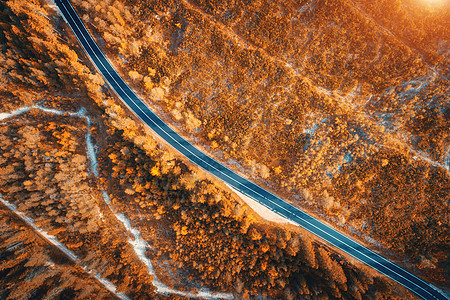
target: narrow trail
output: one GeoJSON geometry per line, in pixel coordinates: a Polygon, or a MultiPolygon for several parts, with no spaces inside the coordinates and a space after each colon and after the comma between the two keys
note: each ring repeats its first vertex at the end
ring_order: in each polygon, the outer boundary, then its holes
{"type": "Polygon", "coordinates": [[[89,270],[84,266],[82,261],[71,251],[54,236],[49,234],[44,230],[35,224],[34,221],[23,213],[17,210],[17,209],[14,205],[3,199],[0,193],[0,202],[4,204],[5,206],[22,220],[30,226],[41,236],[49,243],[58,248],[62,252],[71,260],[79,266],[86,272],[95,279],[108,290],[118,297],[120,299],[127,300],[131,299],[123,293],[117,293],[117,289],[115,285],[105,278],[101,278],[101,276],[99,273],[95,273],[91,270],[89,270]]]}
{"type": "Polygon", "coordinates": [[[450,172],[450,145],[447,150],[447,156],[445,160],[446,166],[448,171],[450,172]]]}
{"type": "MultiPolygon", "coordinates": [[[[146,241],[141,238],[141,234],[139,230],[131,226],[131,221],[122,213],[115,210],[110,204],[110,198],[106,191],[102,190],[102,195],[104,200],[115,216],[133,236],[135,239],[129,239],[128,242],[141,262],[146,266],[148,272],[153,278],[153,284],[156,288],[157,293],[165,295],[175,295],[192,298],[213,299],[234,299],[231,293],[214,293],[205,288],[200,289],[198,293],[191,293],[173,289],[159,281],[154,271],[153,265],[150,259],[145,255],[146,249],[150,247],[146,241]]],[[[93,174],[96,179],[99,176],[96,146],[93,142],[91,134],[91,120],[84,107],[80,108],[77,112],[63,111],[38,105],[26,106],[15,110],[9,113],[0,113],[0,122],[10,118],[18,116],[29,111],[33,108],[38,109],[46,113],[62,116],[67,114],[71,117],[84,118],[87,124],[86,133],[86,153],[90,163],[89,171],[93,174]]],[[[82,265],[82,262],[77,258],[75,254],[66,247],[53,236],[48,234],[34,224],[33,220],[17,210],[14,205],[1,198],[0,194],[0,201],[8,207],[12,211],[36,230],[51,243],[57,247],[76,263],[82,265]]],[[[94,274],[83,266],[83,269],[91,274],[103,285],[121,299],[131,299],[123,293],[116,293],[116,287],[110,282],[99,274],[94,274]]]]}
{"type": "MultiPolygon", "coordinates": [[[[316,90],[318,94],[323,95],[335,101],[346,110],[353,112],[364,120],[363,123],[370,124],[370,128],[378,127],[382,127],[381,123],[372,116],[369,115],[358,106],[348,101],[350,96],[355,97],[358,95],[356,89],[353,94],[344,97],[325,87],[319,85],[309,78],[299,73],[298,70],[285,60],[269,53],[265,49],[258,46],[254,43],[244,38],[234,31],[215,19],[214,17],[204,12],[203,10],[187,0],[180,0],[187,8],[199,14],[217,27],[222,32],[242,48],[254,51],[261,51],[268,57],[289,69],[295,76],[305,80],[310,83],[312,87],[316,90]]],[[[427,162],[436,167],[443,168],[450,173],[450,169],[446,164],[444,157],[444,163],[432,160],[424,153],[415,149],[397,133],[393,132],[383,132],[384,138],[380,137],[381,131],[378,135],[374,136],[378,141],[377,143],[380,147],[389,149],[393,147],[386,146],[384,140],[390,140],[395,142],[401,147],[414,154],[413,159],[419,159],[427,162]]],[[[379,24],[359,8],[355,8],[363,15],[370,20],[386,34],[391,36],[397,41],[409,49],[410,47],[397,38],[393,33],[379,24]]],[[[431,74],[431,78],[435,78],[437,72],[427,65],[431,74]]],[[[416,53],[419,55],[423,58],[420,53],[416,53]]]]}
{"type": "MultiPolygon", "coordinates": [[[[60,250],[69,258],[91,275],[102,285],[108,290],[114,294],[119,298],[125,300],[131,299],[126,295],[122,293],[117,293],[117,289],[114,284],[105,278],[102,278],[100,274],[88,269],[79,258],[54,236],[49,234],[44,230],[35,224],[33,220],[22,212],[18,211],[14,205],[3,199],[0,193],[0,201],[21,219],[29,225],[51,244],[58,248],[60,250]]],[[[39,109],[47,113],[59,115],[63,115],[66,113],[73,117],[75,116],[84,118],[88,121],[88,117],[85,114],[84,108],[80,109],[77,113],[61,111],[52,108],[48,108],[38,105],[31,106],[28,106],[17,109],[9,113],[0,113],[0,122],[10,118],[18,116],[29,111],[33,108],[39,109]]],[[[89,128],[86,137],[86,141],[90,135],[89,128]]],[[[94,163],[91,159],[91,167],[94,163]]],[[[88,123],[90,126],[90,120],[88,123]]]]}
{"type": "Polygon", "coordinates": [[[135,239],[129,239],[128,242],[133,248],[136,254],[141,261],[147,268],[148,272],[154,279],[153,284],[156,288],[157,293],[167,295],[177,295],[191,298],[214,299],[234,299],[231,293],[215,293],[203,288],[197,293],[190,293],[170,288],[159,280],[158,279],[155,273],[153,265],[150,259],[145,254],[147,248],[151,248],[147,242],[141,238],[141,234],[139,230],[131,226],[131,222],[123,213],[117,212],[111,207],[109,195],[103,189],[102,194],[104,199],[107,204],[116,217],[133,236],[135,239]]]}
{"type": "Polygon", "coordinates": [[[203,10],[187,0],[180,0],[186,7],[186,8],[199,14],[204,18],[215,25],[221,31],[227,36],[231,38],[238,45],[243,48],[254,51],[258,50],[262,50],[266,54],[268,55],[265,50],[256,45],[252,42],[247,40],[239,35],[234,31],[230,29],[222,23],[214,19],[214,17],[204,12],[203,10]]]}
{"type": "MultiPolygon", "coordinates": [[[[100,48],[88,31],[69,0],[57,0],[58,7],[86,53],[118,97],[138,118],[182,155],[201,168],[249,196],[276,213],[289,219],[328,242],[406,287],[419,296],[425,299],[446,299],[438,289],[378,254],[324,223],[236,173],[200,150],[176,132],[150,109],[140,97],[136,95],[131,88],[109,62],[105,54],[100,48]]],[[[330,104],[329,109],[335,109],[330,104]]]]}

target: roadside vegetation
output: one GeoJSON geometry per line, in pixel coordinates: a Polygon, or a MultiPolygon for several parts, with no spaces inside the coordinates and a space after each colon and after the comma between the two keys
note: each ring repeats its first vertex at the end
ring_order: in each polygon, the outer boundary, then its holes
{"type": "MultiPolygon", "coordinates": [[[[253,295],[261,295],[276,299],[314,298],[319,297],[353,299],[376,299],[393,296],[397,293],[389,283],[372,274],[370,269],[360,265],[356,267],[343,257],[317,242],[312,235],[294,226],[271,224],[264,222],[231,194],[217,187],[211,181],[192,171],[182,162],[173,158],[164,158],[165,152],[159,160],[127,141],[116,142],[104,153],[101,163],[110,166],[103,168],[103,184],[109,183],[109,191],[117,196],[111,200],[118,207],[127,211],[136,225],[151,242],[154,247],[148,254],[160,266],[170,266],[173,272],[185,269],[191,270],[192,279],[198,278],[215,290],[223,290],[232,291],[237,299],[246,299],[253,295]]],[[[178,276],[173,285],[186,284],[178,276]]],[[[120,131],[114,130],[112,137],[120,137],[120,131]]],[[[168,269],[161,269],[162,274],[168,269]]]]}
{"type": "MultiPolygon", "coordinates": [[[[155,276],[171,288],[194,293],[207,286],[210,290],[230,292],[243,299],[260,295],[279,299],[316,298],[381,299],[414,297],[401,287],[328,247],[306,232],[293,226],[274,224],[263,220],[227,188],[194,167],[155,138],[105,89],[102,77],[94,72],[67,27],[47,5],[37,0],[26,1],[13,0],[0,3],[0,113],[8,113],[22,107],[37,105],[75,113],[83,106],[94,119],[90,130],[84,118],[46,113],[36,109],[0,121],[0,192],[2,197],[76,254],[80,261],[79,266],[64,263],[57,266],[69,278],[80,278],[75,285],[62,290],[80,298],[90,291],[99,291],[106,299],[112,295],[91,282],[91,277],[78,273],[83,267],[114,284],[119,292],[136,299],[183,297],[156,293],[155,276]],[[151,274],[131,246],[132,236],[118,219],[119,214],[125,215],[149,245],[145,253],[153,262],[155,275],[151,274]],[[99,158],[99,177],[94,176],[86,150],[86,135],[89,129],[95,141],[99,158]],[[108,194],[109,204],[102,194],[103,189],[108,194]]],[[[279,187],[279,191],[288,195],[300,195],[297,205],[307,200],[309,210],[331,216],[330,220],[349,230],[356,229],[359,237],[369,234],[412,260],[436,282],[445,282],[446,240],[448,226],[439,214],[446,214],[445,195],[448,191],[448,174],[440,167],[412,159],[412,154],[393,142],[395,151],[387,152],[375,145],[384,134],[378,122],[364,123],[367,117],[315,88],[320,76],[313,79],[299,76],[264,47],[232,35],[229,24],[214,17],[214,11],[206,9],[199,3],[180,2],[178,7],[149,2],[73,1],[85,22],[91,25],[99,41],[117,60],[113,59],[124,75],[142,94],[153,100],[184,133],[198,137],[206,147],[225,160],[233,159],[239,162],[253,179],[279,187]],[[407,192],[412,185],[422,197],[412,203],[407,192]],[[391,207],[395,217],[381,208],[381,204],[391,207]],[[351,153],[352,159],[347,162],[345,153],[351,153]],[[402,208],[411,202],[410,211],[402,208]]],[[[11,212],[2,206],[3,236],[12,235],[43,259],[33,265],[42,270],[50,251],[37,242],[33,232],[22,235],[11,212]]],[[[9,293],[18,272],[35,272],[25,260],[2,262],[0,272],[9,293]]],[[[62,283],[37,278],[24,292],[46,294],[62,283]]],[[[0,250],[8,255],[10,240],[1,239],[0,250]]],[[[445,115],[436,119],[443,128],[447,120],[445,115]]],[[[428,127],[411,125],[419,131],[428,127]]],[[[445,130],[439,141],[446,141],[445,130]]],[[[441,160],[439,149],[434,159],[441,160]]]]}
{"type": "Polygon", "coordinates": [[[434,37],[428,49],[421,40],[407,37],[401,26],[380,18],[387,5],[380,0],[372,3],[344,1],[251,1],[175,1],[164,2],[147,0],[101,1],[75,0],[77,9],[124,76],[152,106],[161,109],[167,120],[188,136],[192,136],[215,157],[245,172],[250,178],[285,196],[292,202],[325,218],[350,234],[372,242],[380,251],[393,250],[393,257],[410,260],[416,268],[439,285],[448,283],[447,255],[449,224],[445,217],[448,213],[450,129],[448,88],[445,13],[431,13],[424,7],[416,7],[417,11],[408,16],[397,1],[392,13],[413,31],[434,37]],[[420,15],[427,15],[429,23],[418,21],[420,15]]]}

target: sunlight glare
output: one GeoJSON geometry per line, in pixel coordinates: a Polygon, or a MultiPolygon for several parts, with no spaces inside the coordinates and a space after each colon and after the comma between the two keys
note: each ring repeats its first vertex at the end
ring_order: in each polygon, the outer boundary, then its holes
{"type": "Polygon", "coordinates": [[[424,7],[430,12],[439,12],[443,10],[448,9],[449,0],[416,0],[420,3],[422,3],[423,7],[424,7]]]}
{"type": "Polygon", "coordinates": [[[444,4],[447,0],[422,0],[420,1],[431,6],[436,6],[444,4]]]}

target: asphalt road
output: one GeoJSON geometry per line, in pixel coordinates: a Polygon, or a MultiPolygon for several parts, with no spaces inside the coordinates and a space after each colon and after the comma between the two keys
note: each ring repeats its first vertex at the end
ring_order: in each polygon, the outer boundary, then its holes
{"type": "Polygon", "coordinates": [[[116,71],[91,36],[68,0],[54,0],[57,6],[87,54],[101,74],[118,96],[130,109],[138,117],[158,135],[193,163],[222,180],[234,188],[277,214],[290,220],[331,244],[406,287],[416,294],[424,299],[448,299],[430,285],[393,263],[311,216],[234,172],[199,150],[173,130],[145,105],[143,101],[135,94],[116,71]]]}

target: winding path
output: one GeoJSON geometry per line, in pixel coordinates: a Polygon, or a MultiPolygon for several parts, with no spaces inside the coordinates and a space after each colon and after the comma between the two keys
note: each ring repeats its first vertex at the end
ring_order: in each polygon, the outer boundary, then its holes
{"type": "Polygon", "coordinates": [[[322,239],[396,281],[424,299],[448,299],[432,286],[388,260],[297,208],[234,172],[201,151],[173,130],[156,115],[132,90],[125,82],[113,67],[92,37],[68,0],[55,0],[56,5],[71,28],[85,51],[101,74],[118,96],[128,108],[158,135],[179,152],[186,157],[193,163],[215,176],[245,195],[251,198],[272,211],[313,233],[322,239]]]}

